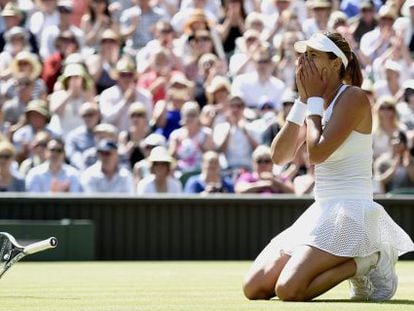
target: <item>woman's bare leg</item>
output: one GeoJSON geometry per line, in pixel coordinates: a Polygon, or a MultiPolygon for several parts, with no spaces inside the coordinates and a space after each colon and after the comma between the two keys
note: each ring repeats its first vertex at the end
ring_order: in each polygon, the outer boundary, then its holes
{"type": "Polygon", "coordinates": [[[282,270],[288,261],[290,256],[286,254],[281,254],[272,240],[257,257],[247,273],[243,283],[243,289],[245,296],[249,299],[269,299],[275,296],[275,289],[276,283],[282,270]]]}
{"type": "Polygon", "coordinates": [[[306,301],[314,298],[322,294],[335,286],[344,280],[353,276],[356,271],[355,261],[351,258],[335,256],[326,252],[310,246],[303,246],[294,251],[290,259],[286,264],[281,272],[275,287],[275,291],[277,295],[281,300],[298,301],[306,301]]]}

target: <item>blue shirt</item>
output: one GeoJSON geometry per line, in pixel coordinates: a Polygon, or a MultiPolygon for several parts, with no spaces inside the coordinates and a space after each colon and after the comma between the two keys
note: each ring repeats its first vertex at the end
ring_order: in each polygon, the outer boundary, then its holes
{"type": "Polygon", "coordinates": [[[95,146],[95,140],[93,132],[90,130],[88,130],[86,126],[82,125],[69,132],[66,138],[65,148],[65,152],[71,164],[72,165],[79,169],[85,168],[84,160],[84,156],[83,155],[84,151],[95,146]]]}
{"type": "MultiPolygon", "coordinates": [[[[187,193],[200,193],[204,191],[206,186],[206,185],[205,181],[201,178],[201,174],[197,175],[196,175],[189,178],[185,185],[184,192],[187,193]]],[[[215,192],[228,193],[232,193],[234,192],[234,188],[233,184],[229,178],[225,177],[224,176],[221,180],[221,189],[215,192]]]]}

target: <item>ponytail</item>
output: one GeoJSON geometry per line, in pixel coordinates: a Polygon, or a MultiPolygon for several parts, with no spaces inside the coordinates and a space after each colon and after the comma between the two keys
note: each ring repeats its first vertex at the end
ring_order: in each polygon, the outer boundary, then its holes
{"type": "Polygon", "coordinates": [[[358,59],[354,52],[351,52],[351,56],[344,76],[344,81],[351,85],[361,87],[363,80],[363,78],[358,59]]]}

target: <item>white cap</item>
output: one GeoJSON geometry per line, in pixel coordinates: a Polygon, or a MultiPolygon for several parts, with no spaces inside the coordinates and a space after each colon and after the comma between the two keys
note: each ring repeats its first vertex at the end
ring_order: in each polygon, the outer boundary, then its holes
{"type": "Polygon", "coordinates": [[[308,46],[316,50],[326,52],[331,52],[341,59],[343,64],[346,70],[348,64],[348,60],[346,56],[338,46],[325,35],[320,33],[315,33],[310,39],[303,41],[298,41],[294,44],[294,48],[297,52],[302,53],[306,52],[308,46]]]}

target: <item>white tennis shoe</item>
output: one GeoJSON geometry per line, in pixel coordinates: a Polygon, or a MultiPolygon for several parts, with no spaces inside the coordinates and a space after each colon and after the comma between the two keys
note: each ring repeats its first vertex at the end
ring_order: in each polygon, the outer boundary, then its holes
{"type": "Polygon", "coordinates": [[[363,275],[365,276],[361,276],[350,278],[349,281],[350,288],[349,290],[350,294],[350,298],[351,300],[360,301],[366,301],[370,300],[373,294],[374,290],[374,288],[371,281],[367,275],[363,275]]]}
{"type": "Polygon", "coordinates": [[[395,265],[398,259],[398,254],[396,250],[389,245],[384,245],[380,252],[380,256],[378,262],[376,266],[373,270],[368,273],[368,278],[372,283],[374,289],[370,300],[377,301],[383,301],[391,299],[394,295],[397,289],[398,283],[398,277],[395,271],[395,265]]]}

